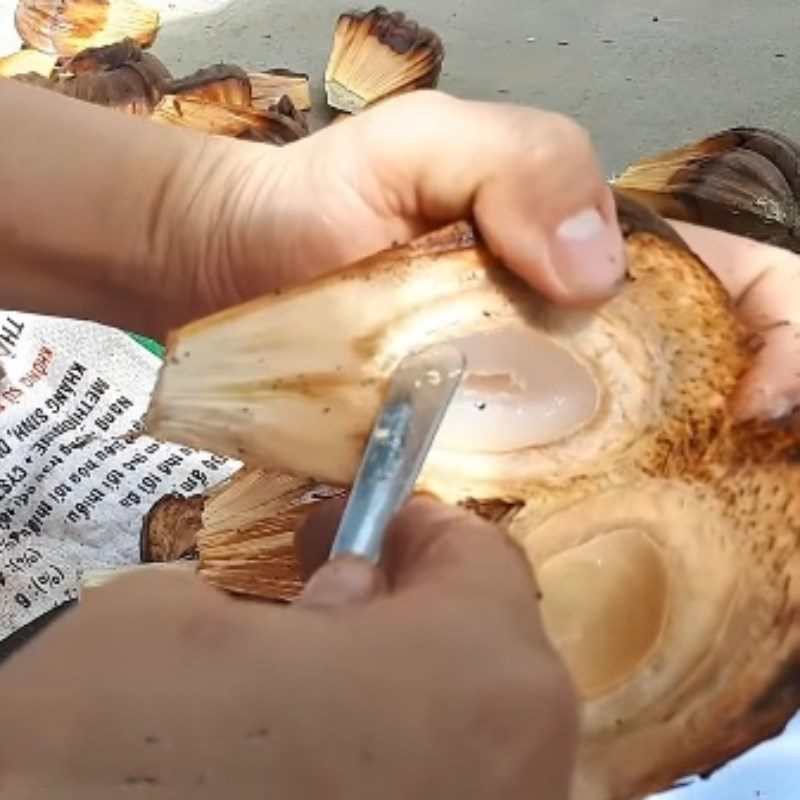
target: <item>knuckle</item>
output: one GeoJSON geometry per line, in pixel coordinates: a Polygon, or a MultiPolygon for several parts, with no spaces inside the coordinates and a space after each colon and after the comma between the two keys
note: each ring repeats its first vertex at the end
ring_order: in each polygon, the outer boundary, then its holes
{"type": "Polygon", "coordinates": [[[584,127],[569,117],[555,113],[549,113],[548,124],[551,130],[551,137],[556,141],[561,142],[563,146],[585,153],[593,153],[593,147],[589,133],[584,127]]]}
{"type": "Polygon", "coordinates": [[[451,113],[453,108],[459,101],[445,92],[435,89],[421,89],[405,93],[386,100],[375,107],[372,111],[384,114],[398,114],[407,119],[409,115],[423,115],[428,116],[443,113],[451,113]]]}
{"type": "Polygon", "coordinates": [[[569,164],[571,169],[585,171],[597,163],[593,144],[587,131],[575,121],[563,115],[552,112],[520,107],[503,107],[498,110],[503,120],[505,155],[517,164],[539,172],[557,165],[569,164]]]}
{"type": "Polygon", "coordinates": [[[534,143],[528,150],[539,163],[563,163],[566,159],[573,164],[595,163],[594,148],[588,133],[584,128],[570,118],[557,114],[548,112],[536,129],[534,143]]]}

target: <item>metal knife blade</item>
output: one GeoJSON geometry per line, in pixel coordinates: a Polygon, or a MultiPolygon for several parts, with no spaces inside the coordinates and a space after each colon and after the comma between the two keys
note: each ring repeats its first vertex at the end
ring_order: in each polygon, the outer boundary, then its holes
{"type": "Polygon", "coordinates": [[[459,349],[451,345],[436,345],[411,353],[402,360],[392,375],[386,397],[371,434],[331,550],[331,558],[346,554],[355,555],[376,563],[380,558],[386,526],[412,491],[442,420],[466,368],[466,358],[459,349]]]}

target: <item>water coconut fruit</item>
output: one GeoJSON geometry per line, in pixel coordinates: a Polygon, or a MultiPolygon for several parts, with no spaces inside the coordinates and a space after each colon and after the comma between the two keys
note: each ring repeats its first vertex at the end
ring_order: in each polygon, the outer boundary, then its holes
{"type": "Polygon", "coordinates": [[[318,501],[321,488],[347,492],[394,366],[411,350],[436,342],[456,342],[467,355],[467,372],[420,478],[420,487],[498,520],[527,553],[542,586],[541,609],[548,633],[569,667],[584,701],[575,800],[623,800],[664,789],[686,775],[709,771],[781,729],[800,706],[800,471],[792,459],[800,439],[790,429],[758,422],[734,423],[727,401],[758,353],[758,344],[737,318],[718,279],[663,220],[623,195],[617,195],[629,266],[628,281],[616,297],[595,310],[556,309],[503,267],[466,223],[450,227],[322,278],[248,303],[184,327],[172,335],[145,425],[157,437],[235,457],[249,466],[206,503],[197,542],[201,575],[229,590],[268,598],[296,591],[301,579],[291,560],[291,533],[304,509],[318,501]]]}
{"type": "Polygon", "coordinates": [[[617,189],[642,202],[665,217],[700,224],[800,252],[800,147],[797,142],[778,132],[758,127],[737,127],[722,131],[696,142],[645,159],[630,166],[614,181],[617,189]]]}

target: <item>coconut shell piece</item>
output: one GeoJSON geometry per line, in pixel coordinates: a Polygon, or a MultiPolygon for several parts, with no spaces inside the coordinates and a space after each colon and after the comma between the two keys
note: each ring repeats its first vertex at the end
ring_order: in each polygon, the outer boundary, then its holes
{"type": "MultiPolygon", "coordinates": [[[[137,63],[142,61],[144,54],[140,45],[130,38],[126,38],[118,42],[103,46],[88,48],[69,58],[61,59],[59,73],[66,75],[95,74],[106,72],[112,72],[124,66],[137,63]]],[[[153,62],[158,65],[158,71],[165,81],[171,79],[171,75],[165,66],[152,56],[153,62]]]]}
{"type": "Polygon", "coordinates": [[[264,113],[252,107],[245,108],[208,101],[192,97],[178,97],[174,95],[165,95],[151,117],[157,122],[189,128],[204,133],[253,140],[275,145],[284,145],[308,135],[308,126],[286,97],[277,105],[264,113]]]}
{"type": "Polygon", "coordinates": [[[444,55],[443,43],[434,32],[420,26],[400,12],[390,12],[381,5],[369,11],[344,13],[339,17],[334,33],[333,45],[325,75],[325,86],[328,104],[335,109],[349,113],[356,113],[388,97],[416,89],[436,87],[444,55]]]}
{"type": "Polygon", "coordinates": [[[15,77],[20,75],[33,74],[46,78],[50,78],[56,66],[57,56],[30,49],[23,49],[0,59],[0,77],[15,77]]]}
{"type": "Polygon", "coordinates": [[[277,104],[285,96],[289,97],[295,108],[301,112],[308,112],[311,108],[309,78],[307,74],[293,72],[285,69],[273,69],[265,72],[249,73],[249,78],[252,89],[252,105],[261,110],[268,110],[277,104]]]}
{"type": "Polygon", "coordinates": [[[58,68],[51,79],[34,80],[29,76],[17,76],[22,79],[72,98],[141,116],[148,116],[160,100],[171,80],[171,75],[163,63],[150,53],[143,52],[139,45],[129,39],[114,44],[86,50],[67,60],[58,68]]]}
{"type": "Polygon", "coordinates": [[[140,537],[140,557],[142,562],[166,562],[189,558],[196,558],[196,536],[202,525],[202,515],[205,499],[202,495],[186,497],[171,494],[163,497],[154,504],[144,519],[140,537]]]}
{"type": "Polygon", "coordinates": [[[739,127],[718,133],[701,141],[646,159],[628,168],[615,182],[615,187],[664,216],[726,231],[800,253],[800,146],[785,136],[767,129],[739,127]]]}
{"type": "Polygon", "coordinates": [[[246,72],[240,68],[232,65],[221,64],[201,69],[189,76],[171,82],[168,92],[181,98],[189,98],[238,107],[250,107],[252,98],[251,84],[246,72]]]}
{"type": "Polygon", "coordinates": [[[60,56],[72,56],[86,49],[104,46],[129,38],[146,47],[153,43],[159,27],[159,16],[157,12],[136,0],[19,0],[15,16],[15,23],[20,37],[31,47],[44,53],[51,53],[60,56]]]}
{"type": "Polygon", "coordinates": [[[305,137],[310,133],[307,115],[295,106],[289,95],[283,95],[277,103],[270,107],[266,113],[273,121],[273,128],[272,137],[275,144],[287,144],[305,137]]]}

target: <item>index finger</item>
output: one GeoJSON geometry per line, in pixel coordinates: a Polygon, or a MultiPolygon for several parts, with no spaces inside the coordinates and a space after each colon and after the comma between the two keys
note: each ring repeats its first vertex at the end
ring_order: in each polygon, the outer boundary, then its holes
{"type": "Polygon", "coordinates": [[[732,234],[688,223],[671,221],[672,225],[694,251],[717,276],[730,294],[738,315],[746,325],[761,335],[762,345],[749,370],[743,377],[731,401],[731,408],[737,419],[776,419],[789,416],[800,403],[800,256],[789,251],[732,234]]]}
{"type": "Polygon", "coordinates": [[[787,250],[722,231],[689,223],[670,220],[671,224],[691,248],[717,276],[730,295],[742,320],[749,326],[757,330],[764,330],[782,324],[800,324],[800,256],[787,250]]]}

